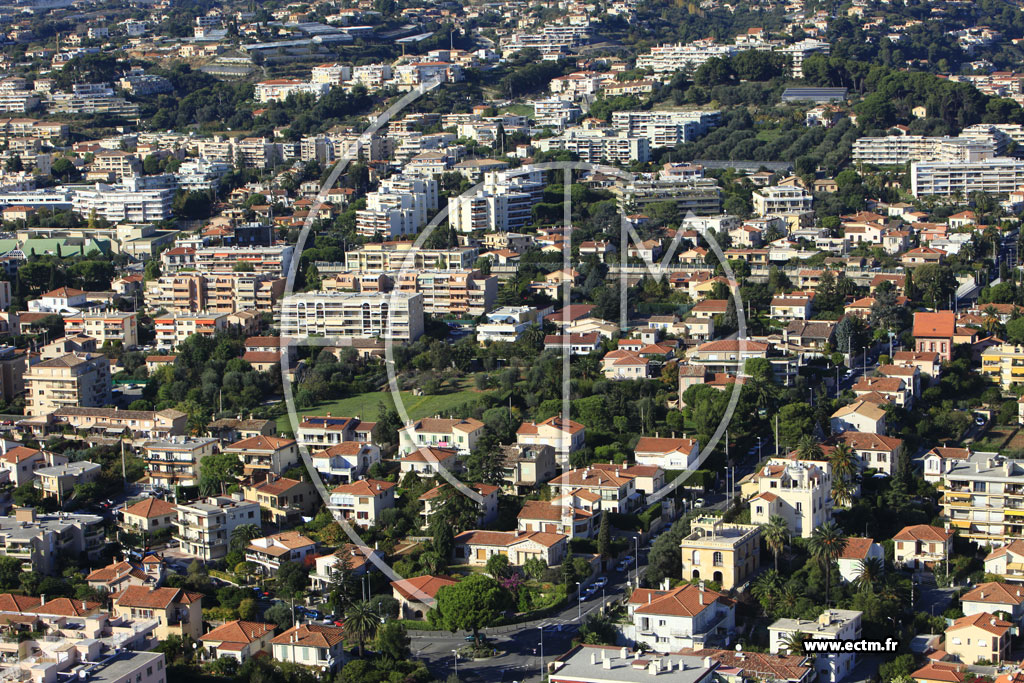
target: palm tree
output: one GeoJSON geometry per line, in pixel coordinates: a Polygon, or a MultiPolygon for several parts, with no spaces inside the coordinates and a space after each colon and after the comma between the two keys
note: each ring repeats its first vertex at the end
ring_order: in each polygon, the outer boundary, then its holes
{"type": "Polygon", "coordinates": [[[263,536],[260,527],[254,524],[244,524],[235,528],[231,534],[230,545],[232,550],[244,551],[250,541],[263,536]]]}
{"type": "Polygon", "coordinates": [[[882,577],[884,569],[883,561],[877,557],[868,557],[860,561],[858,567],[859,573],[854,582],[861,590],[872,592],[876,584],[882,577]]]}
{"type": "Polygon", "coordinates": [[[362,659],[364,652],[364,643],[374,637],[381,622],[379,616],[366,601],[354,603],[346,610],[344,628],[348,637],[357,641],[359,655],[362,659]]]}
{"type": "Polygon", "coordinates": [[[789,654],[798,656],[803,653],[803,643],[809,638],[806,633],[799,631],[792,631],[783,636],[780,641],[780,649],[787,649],[789,654]]]}
{"type": "Polygon", "coordinates": [[[847,443],[839,443],[834,448],[827,458],[832,471],[833,478],[840,479],[849,482],[855,481],[859,472],[859,464],[858,459],[853,450],[847,443]]]}
{"type": "Polygon", "coordinates": [[[811,434],[806,434],[800,437],[797,446],[797,454],[799,459],[806,460],[821,460],[824,456],[821,446],[815,438],[811,434]]]}
{"type": "Polygon", "coordinates": [[[784,518],[778,515],[772,515],[767,523],[762,528],[762,536],[769,551],[773,554],[774,558],[775,570],[778,571],[778,558],[783,549],[788,538],[789,532],[787,524],[784,518]]]}
{"type": "Polygon", "coordinates": [[[991,334],[997,329],[999,324],[998,311],[994,306],[990,304],[983,311],[984,316],[983,325],[983,329],[986,333],[991,334]]]}
{"type": "Polygon", "coordinates": [[[840,507],[847,507],[852,504],[855,488],[852,482],[838,477],[834,477],[831,490],[831,495],[835,504],[840,507]]]}
{"type": "Polygon", "coordinates": [[[781,576],[776,570],[768,570],[754,581],[751,587],[751,594],[759,602],[766,613],[770,613],[773,609],[783,588],[781,576]]]}
{"type": "Polygon", "coordinates": [[[829,602],[831,567],[843,553],[847,545],[847,539],[835,523],[830,521],[814,529],[808,545],[812,559],[823,565],[826,573],[826,608],[829,602]]]}

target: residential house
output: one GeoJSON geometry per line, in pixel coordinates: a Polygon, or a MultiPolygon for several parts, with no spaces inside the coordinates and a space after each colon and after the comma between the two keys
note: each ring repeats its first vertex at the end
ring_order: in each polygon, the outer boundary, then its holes
{"type": "MultiPolygon", "coordinates": [[[[480,513],[474,526],[486,527],[497,518],[498,510],[498,498],[499,486],[477,483],[469,486],[482,499],[478,502],[480,513]]],[[[419,500],[423,505],[421,516],[424,528],[430,526],[431,518],[437,507],[444,499],[445,494],[458,496],[467,495],[463,492],[455,491],[449,484],[443,483],[420,495],[419,500]]]]}
{"type": "Polygon", "coordinates": [[[312,483],[308,481],[291,479],[269,473],[264,477],[257,476],[257,480],[243,486],[243,499],[260,504],[264,517],[279,527],[286,523],[300,521],[302,516],[312,516],[319,507],[321,500],[312,483]]]}
{"type": "Polygon", "coordinates": [[[431,447],[420,447],[399,459],[400,472],[403,477],[410,472],[414,472],[422,476],[427,477],[439,474],[441,470],[458,471],[462,469],[462,463],[457,450],[431,447]]]}
{"type": "Polygon", "coordinates": [[[986,574],[999,575],[1005,582],[1024,582],[1024,540],[1016,539],[991,551],[984,560],[984,570],[986,574]]]}
{"type": "Polygon", "coordinates": [[[837,434],[848,431],[860,432],[885,435],[886,429],[886,413],[884,409],[875,403],[864,400],[857,400],[852,403],[838,409],[831,416],[830,421],[833,434],[837,434]]]}
{"type": "Polygon", "coordinates": [[[1021,586],[995,582],[985,582],[980,584],[961,596],[961,611],[967,616],[983,613],[988,613],[1002,616],[1020,628],[1024,619],[1024,590],[1021,586]]]}
{"type": "Polygon", "coordinates": [[[666,591],[642,588],[632,591],[626,608],[632,618],[634,639],[638,643],[644,643],[657,651],[673,651],[684,648],[699,648],[716,644],[726,645],[735,627],[735,602],[725,594],[705,588],[702,581],[700,585],[684,584],[674,589],[666,591]]]}
{"type": "Polygon", "coordinates": [[[484,430],[484,423],[472,418],[462,419],[425,418],[411,422],[400,430],[400,453],[406,454],[418,448],[427,447],[449,448],[454,449],[461,455],[468,455],[474,448],[484,430]]]}
{"type": "Polygon", "coordinates": [[[273,473],[281,476],[288,470],[300,464],[300,459],[297,443],[294,439],[271,436],[258,435],[242,440],[225,447],[224,452],[236,454],[242,463],[244,475],[273,473]]]}
{"type": "Polygon", "coordinates": [[[523,493],[535,489],[555,476],[556,471],[555,450],[549,445],[525,445],[514,444],[506,446],[501,446],[502,458],[503,484],[518,493],[523,493]]]}
{"type": "Polygon", "coordinates": [[[199,638],[208,656],[212,661],[225,657],[236,660],[240,664],[259,654],[271,654],[271,642],[276,628],[274,624],[238,620],[234,620],[216,627],[199,638]]]}
{"type": "MultiPolygon", "coordinates": [[[[852,610],[826,609],[816,620],[790,619],[779,619],[768,627],[770,642],[769,650],[773,655],[789,649],[786,645],[793,634],[800,633],[812,639],[840,641],[853,641],[860,640],[862,636],[862,612],[852,610]]],[[[816,655],[814,667],[820,683],[838,683],[850,675],[857,665],[859,657],[857,653],[832,653],[816,655]]]]}
{"type": "Polygon", "coordinates": [[[600,525],[601,501],[597,495],[581,489],[569,494],[557,497],[550,501],[527,500],[518,514],[517,529],[522,532],[542,531],[549,533],[560,533],[571,538],[596,538],[600,525]]]}
{"type": "Polygon", "coordinates": [[[716,582],[723,590],[728,591],[740,588],[756,574],[760,565],[760,549],[761,529],[760,525],[727,523],[719,517],[701,517],[691,523],[691,533],[681,540],[681,575],[685,580],[698,579],[708,579],[716,582]]]}
{"type": "Polygon", "coordinates": [[[359,526],[368,527],[374,525],[380,518],[380,513],[384,510],[395,506],[395,483],[380,480],[366,479],[340,485],[331,491],[329,505],[331,509],[340,513],[344,519],[359,526]]]}
{"type": "Polygon", "coordinates": [[[696,470],[700,463],[700,450],[698,441],[694,439],[682,438],[662,438],[656,437],[641,437],[638,441],[634,450],[634,460],[641,465],[651,465],[660,467],[665,470],[696,470]]]}
{"type": "Polygon", "coordinates": [[[945,447],[934,447],[923,456],[923,475],[925,480],[931,483],[937,483],[941,481],[946,473],[950,471],[954,465],[961,461],[967,461],[972,454],[968,448],[945,447]]]}
{"type": "Polygon", "coordinates": [[[35,486],[43,497],[55,498],[59,504],[63,504],[73,493],[76,486],[92,483],[98,479],[102,469],[101,464],[85,461],[76,461],[76,462],[37,469],[35,486]]]}
{"type": "Polygon", "coordinates": [[[631,513],[640,505],[641,496],[636,487],[636,478],[623,472],[627,468],[619,465],[619,469],[610,471],[591,467],[580,468],[567,471],[549,482],[553,497],[570,495],[581,489],[600,497],[602,510],[620,513],[631,513]]]}
{"type": "Polygon", "coordinates": [[[484,566],[492,555],[506,555],[513,566],[522,566],[528,558],[538,558],[548,566],[560,565],[567,555],[568,550],[567,537],[559,533],[537,532],[470,530],[455,535],[454,561],[458,564],[465,563],[475,566],[484,566]]]}
{"type": "Polygon", "coordinates": [[[952,357],[953,338],[955,333],[956,323],[954,311],[938,311],[934,312],[914,312],[912,333],[915,340],[915,350],[919,353],[937,353],[941,361],[949,361],[952,357]]]}
{"type": "Polygon", "coordinates": [[[393,597],[399,602],[399,614],[402,619],[422,620],[431,608],[440,588],[455,585],[458,581],[444,576],[435,576],[430,574],[391,582],[393,597]]]}
{"type": "Polygon", "coordinates": [[[121,510],[121,526],[127,530],[139,531],[149,533],[157,533],[165,530],[172,531],[177,517],[177,505],[154,496],[150,496],[130,506],[126,504],[121,510]]]}
{"type": "Polygon", "coordinates": [[[246,548],[245,555],[246,561],[256,565],[260,573],[269,576],[275,575],[284,562],[296,562],[302,564],[311,561],[317,547],[317,542],[295,531],[288,531],[269,536],[253,539],[246,548]]]}
{"type": "Polygon", "coordinates": [[[140,563],[125,561],[118,561],[104,567],[93,570],[86,577],[86,581],[90,587],[103,590],[108,593],[118,593],[130,586],[155,587],[162,583],[164,576],[164,563],[154,555],[149,555],[140,563]]]}
{"type": "Polygon", "coordinates": [[[313,453],[312,458],[314,468],[326,483],[333,484],[351,482],[365,475],[371,466],[381,460],[380,448],[373,444],[354,441],[346,441],[313,453]]]}
{"type": "Polygon", "coordinates": [[[314,561],[315,570],[310,573],[310,579],[313,590],[322,591],[329,590],[335,581],[335,575],[345,564],[353,576],[362,578],[377,566],[384,566],[386,562],[386,556],[382,551],[349,543],[345,543],[333,553],[316,557],[314,561]]]}
{"type": "Polygon", "coordinates": [[[202,595],[179,588],[166,587],[154,588],[145,586],[129,585],[121,592],[113,595],[112,610],[115,615],[127,620],[155,619],[158,623],[154,634],[162,642],[172,635],[182,638],[187,637],[198,639],[202,632],[202,595]]]}
{"type": "Polygon", "coordinates": [[[749,500],[752,524],[765,524],[774,516],[780,516],[785,520],[791,533],[808,539],[815,529],[831,519],[833,504],[831,496],[831,475],[825,463],[803,460],[771,461],[757,472],[754,479],[758,493],[749,500]]]}
{"type": "Polygon", "coordinates": [[[986,612],[976,614],[955,619],[953,624],[946,628],[944,650],[963,664],[972,665],[980,663],[991,665],[997,665],[1009,658],[1013,624],[986,612]]]}
{"type": "Polygon", "coordinates": [[[571,420],[565,420],[559,415],[555,415],[541,422],[529,421],[524,421],[517,430],[516,435],[517,444],[521,446],[533,446],[546,445],[552,447],[559,458],[565,458],[571,453],[583,448],[585,439],[585,426],[571,420]]]}
{"type": "Polygon", "coordinates": [[[143,444],[143,459],[148,473],[147,484],[171,488],[178,485],[193,486],[198,484],[200,465],[202,459],[214,453],[218,444],[216,440],[211,438],[192,438],[181,436],[162,440],[150,441],[143,444]]]}
{"type": "Polygon", "coordinates": [[[341,626],[312,624],[298,624],[286,630],[271,641],[274,661],[303,665],[319,671],[333,671],[341,667],[347,660],[344,649],[345,631],[341,626]]]}
{"type": "Polygon", "coordinates": [[[846,431],[832,437],[825,442],[825,448],[832,447],[841,443],[849,446],[855,456],[859,459],[861,469],[873,469],[880,473],[892,476],[896,471],[901,456],[903,452],[903,440],[893,437],[889,437],[877,434],[852,431],[846,431]]]}
{"type": "Polygon", "coordinates": [[[261,528],[262,524],[260,509],[258,504],[244,500],[239,493],[230,495],[211,497],[186,504],[178,504],[174,537],[179,543],[181,552],[207,562],[224,558],[227,554],[232,533],[239,526],[251,524],[261,528]]]}
{"type": "Polygon", "coordinates": [[[898,566],[909,568],[916,571],[922,570],[948,558],[952,543],[953,532],[940,528],[922,524],[903,527],[894,537],[894,563],[898,566]]]}
{"type": "Polygon", "coordinates": [[[863,568],[863,563],[869,559],[876,559],[884,564],[884,552],[880,544],[876,543],[871,538],[859,537],[848,537],[846,546],[838,559],[837,563],[842,580],[848,583],[852,583],[861,575],[863,568]]]}
{"type": "MultiPolygon", "coordinates": [[[[33,481],[36,477],[36,473],[41,469],[65,464],[69,461],[63,456],[24,446],[19,445],[6,449],[0,457],[0,471],[8,472],[8,480],[17,487],[33,481]]],[[[5,448],[12,442],[0,441],[5,448]]]]}

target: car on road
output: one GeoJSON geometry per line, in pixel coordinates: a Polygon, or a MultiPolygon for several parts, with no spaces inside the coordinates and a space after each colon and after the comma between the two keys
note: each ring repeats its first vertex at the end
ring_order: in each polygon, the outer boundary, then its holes
{"type": "Polygon", "coordinates": [[[703,508],[705,504],[705,500],[702,498],[698,498],[694,500],[693,504],[693,508],[703,508]]]}
{"type": "Polygon", "coordinates": [[[987,422],[986,418],[980,415],[976,415],[974,420],[975,424],[980,427],[985,426],[987,422]]]}
{"type": "Polygon", "coordinates": [[[604,587],[608,584],[608,578],[603,576],[596,579],[592,585],[595,589],[600,589],[604,587]]]}

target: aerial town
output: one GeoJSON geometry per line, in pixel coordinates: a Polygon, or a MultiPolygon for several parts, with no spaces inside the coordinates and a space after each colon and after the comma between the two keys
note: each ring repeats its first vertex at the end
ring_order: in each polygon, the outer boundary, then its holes
{"type": "Polygon", "coordinates": [[[988,0],[461,0],[0,0],[0,683],[1024,683],[1024,46],[1024,2],[988,0]]]}

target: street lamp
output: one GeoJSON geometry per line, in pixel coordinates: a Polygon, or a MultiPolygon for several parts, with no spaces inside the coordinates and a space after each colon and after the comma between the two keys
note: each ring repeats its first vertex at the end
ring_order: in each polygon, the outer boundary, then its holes
{"type": "Polygon", "coordinates": [[[543,637],[544,627],[539,625],[538,629],[540,633],[540,676],[542,683],[544,678],[544,644],[543,637]]]}
{"type": "Polygon", "coordinates": [[[458,652],[455,648],[450,651],[453,653],[455,670],[455,675],[457,679],[458,677],[458,652]]]}
{"type": "Polygon", "coordinates": [[[762,437],[758,435],[757,439],[758,443],[758,462],[760,462],[761,455],[761,451],[762,437]]]}
{"type": "Polygon", "coordinates": [[[576,582],[578,597],[578,622],[581,623],[581,619],[582,615],[581,610],[582,599],[581,582],[576,582]]]}
{"type": "Polygon", "coordinates": [[[639,548],[639,536],[635,534],[634,538],[635,544],[635,553],[634,557],[635,563],[635,574],[636,588],[639,588],[639,572],[638,568],[639,548]]]}

